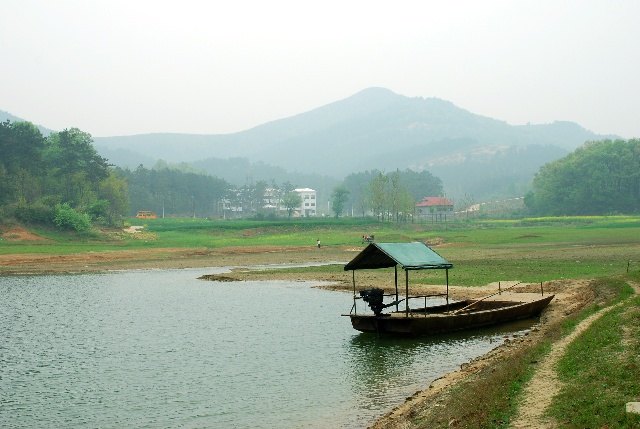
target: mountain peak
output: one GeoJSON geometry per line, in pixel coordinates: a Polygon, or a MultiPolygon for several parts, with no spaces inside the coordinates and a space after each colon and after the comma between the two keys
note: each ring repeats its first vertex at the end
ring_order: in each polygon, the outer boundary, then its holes
{"type": "Polygon", "coordinates": [[[405,97],[398,94],[389,89],[381,87],[369,87],[357,92],[351,96],[346,99],[361,98],[369,98],[373,97],[377,98],[386,97],[390,99],[392,98],[405,97]]]}

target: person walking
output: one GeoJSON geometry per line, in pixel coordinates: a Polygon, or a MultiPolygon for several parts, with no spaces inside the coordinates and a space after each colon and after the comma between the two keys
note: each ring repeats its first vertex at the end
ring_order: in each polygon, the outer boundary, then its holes
{"type": "Polygon", "coordinates": [[[317,247],[320,248],[321,248],[321,242],[319,238],[317,241],[317,247]]]}

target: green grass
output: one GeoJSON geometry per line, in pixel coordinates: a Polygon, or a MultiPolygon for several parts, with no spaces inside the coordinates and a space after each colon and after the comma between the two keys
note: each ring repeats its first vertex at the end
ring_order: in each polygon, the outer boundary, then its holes
{"type": "Polygon", "coordinates": [[[640,318],[640,297],[635,296],[607,313],[594,322],[591,327],[570,344],[564,357],[559,363],[558,370],[561,379],[565,384],[558,396],[554,398],[550,412],[562,428],[604,427],[611,428],[625,428],[640,427],[640,416],[626,413],[625,404],[632,401],[640,401],[640,318]]]}

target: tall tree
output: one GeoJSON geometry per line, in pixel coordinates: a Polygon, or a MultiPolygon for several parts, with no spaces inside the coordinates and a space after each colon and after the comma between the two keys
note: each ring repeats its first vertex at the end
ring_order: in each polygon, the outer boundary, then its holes
{"type": "Polygon", "coordinates": [[[418,172],[407,169],[403,171],[398,170],[387,174],[375,170],[351,174],[344,179],[343,183],[350,191],[351,203],[363,217],[368,210],[373,210],[376,216],[380,217],[383,212],[381,208],[383,204],[386,209],[385,216],[399,218],[401,212],[405,215],[413,212],[413,207],[407,208],[407,201],[405,191],[411,194],[414,201],[418,201],[428,196],[437,196],[443,194],[442,180],[425,170],[418,172]],[[402,199],[403,207],[399,204],[402,199]]]}
{"type": "Polygon", "coordinates": [[[126,215],[130,206],[129,194],[127,184],[125,180],[117,175],[114,171],[110,171],[108,176],[99,186],[98,196],[101,201],[107,201],[105,208],[103,213],[106,219],[107,224],[114,225],[121,217],[126,215]]]}
{"type": "Polygon", "coordinates": [[[441,179],[431,174],[429,171],[425,170],[418,172],[407,169],[400,172],[401,181],[406,188],[413,196],[416,201],[419,201],[426,197],[443,195],[443,185],[441,179]]]}
{"type": "Polygon", "coordinates": [[[342,183],[349,190],[350,200],[350,204],[364,217],[367,212],[372,209],[371,204],[370,188],[369,187],[371,180],[375,178],[380,172],[376,170],[354,173],[347,176],[342,183]]]}
{"type": "Polygon", "coordinates": [[[57,184],[57,189],[62,196],[64,201],[72,202],[77,206],[81,201],[86,199],[87,190],[95,191],[101,181],[108,177],[108,161],[100,156],[92,145],[91,135],[76,128],[72,128],[58,133],[54,133],[49,136],[46,154],[50,169],[57,184]]]}
{"type": "Polygon", "coordinates": [[[263,212],[264,207],[265,203],[264,201],[268,186],[267,182],[263,180],[258,180],[253,186],[251,190],[251,194],[252,206],[253,210],[259,213],[263,212]]]}
{"type": "Polygon", "coordinates": [[[396,220],[399,221],[406,222],[413,219],[414,214],[415,210],[416,200],[412,194],[406,188],[402,188],[399,193],[397,198],[398,204],[398,211],[396,220]]]}
{"type": "Polygon", "coordinates": [[[288,218],[292,218],[291,217],[296,208],[300,207],[302,203],[302,198],[299,193],[293,191],[289,191],[283,196],[282,203],[286,209],[288,214],[288,218]]]}
{"type": "Polygon", "coordinates": [[[13,200],[15,194],[14,185],[12,178],[8,173],[6,167],[2,164],[0,164],[0,206],[7,204],[13,200]]]}
{"type": "Polygon", "coordinates": [[[389,174],[389,179],[388,206],[390,217],[392,216],[397,222],[399,215],[400,209],[400,205],[401,193],[407,188],[403,188],[400,179],[400,174],[398,170],[394,172],[389,174]]]}
{"type": "Polygon", "coordinates": [[[42,152],[45,144],[45,140],[38,128],[28,122],[13,122],[7,121],[0,124],[0,175],[2,179],[0,198],[0,204],[20,201],[24,203],[31,203],[41,197],[42,185],[46,172],[42,159],[42,152]]]}
{"type": "Polygon", "coordinates": [[[4,165],[10,174],[17,172],[19,169],[23,169],[36,176],[38,171],[43,168],[42,159],[42,154],[45,144],[45,139],[38,128],[30,122],[13,122],[7,121],[0,124],[0,152],[2,155],[0,158],[0,163],[4,165]]]}
{"type": "Polygon", "coordinates": [[[52,134],[47,138],[43,137],[39,129],[29,122],[17,122],[12,124],[8,121],[0,124],[0,204],[18,204],[7,211],[17,219],[28,222],[55,223],[71,212],[84,222],[91,215],[105,219],[110,223],[120,219],[122,212],[118,210],[107,217],[111,197],[126,201],[128,197],[126,190],[118,192],[110,192],[107,198],[100,194],[101,186],[111,173],[107,160],[99,156],[93,147],[90,135],[75,128],[52,134]],[[55,214],[53,207],[70,207],[71,211],[55,209],[55,214]]]}
{"type": "Polygon", "coordinates": [[[371,199],[370,202],[372,208],[375,216],[384,221],[386,216],[388,216],[388,191],[389,177],[378,171],[378,174],[369,182],[368,191],[371,199]]]}
{"type": "Polygon", "coordinates": [[[349,189],[343,185],[339,185],[334,188],[331,196],[332,198],[332,209],[334,213],[336,218],[340,217],[344,212],[345,205],[349,198],[349,189]]]}

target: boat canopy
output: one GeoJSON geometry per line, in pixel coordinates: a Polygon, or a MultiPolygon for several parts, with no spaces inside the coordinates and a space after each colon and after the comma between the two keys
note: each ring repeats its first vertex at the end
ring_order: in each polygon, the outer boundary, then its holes
{"type": "Polygon", "coordinates": [[[435,269],[450,269],[454,266],[425,244],[421,242],[411,242],[409,243],[371,243],[351,261],[345,265],[344,270],[347,271],[351,270],[370,269],[388,268],[400,265],[405,271],[412,270],[435,269]]]}

